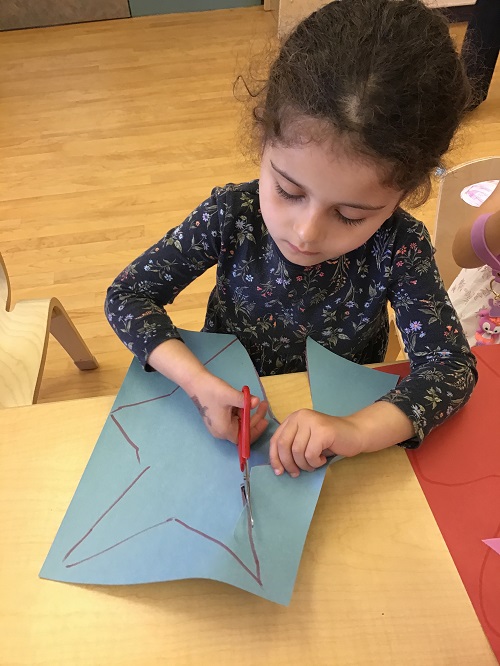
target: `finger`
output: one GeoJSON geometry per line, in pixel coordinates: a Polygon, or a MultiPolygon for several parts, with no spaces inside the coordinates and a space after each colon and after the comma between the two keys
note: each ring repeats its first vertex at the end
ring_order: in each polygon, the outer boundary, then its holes
{"type": "Polygon", "coordinates": [[[321,467],[326,463],[326,459],[325,450],[328,446],[329,442],[324,441],[323,437],[318,437],[318,433],[316,433],[316,437],[309,437],[309,441],[305,450],[304,456],[308,464],[314,469],[321,467]]]}
{"type": "Polygon", "coordinates": [[[239,415],[239,411],[237,407],[231,407],[228,412],[227,409],[222,410],[221,418],[224,423],[223,427],[224,431],[224,436],[219,438],[226,439],[236,445],[238,441],[239,426],[240,422],[239,415]]]}
{"type": "Polygon", "coordinates": [[[251,431],[251,443],[255,442],[260,436],[264,433],[268,426],[268,420],[266,419],[262,419],[251,431]]]}
{"type": "Polygon", "coordinates": [[[310,439],[306,448],[304,456],[307,463],[312,469],[311,471],[316,469],[322,466],[326,463],[326,457],[324,453],[324,448],[322,444],[315,443],[314,440],[310,439]]]}
{"type": "Polygon", "coordinates": [[[291,449],[297,433],[298,427],[296,420],[286,420],[282,426],[279,433],[275,432],[276,442],[276,451],[282,467],[294,478],[300,474],[300,469],[295,463],[291,449]]]}
{"type": "Polygon", "coordinates": [[[269,409],[269,405],[268,401],[264,400],[261,400],[258,406],[260,409],[261,407],[264,412],[264,414],[267,413],[268,409],[269,409]]]}
{"type": "Polygon", "coordinates": [[[251,414],[250,423],[251,428],[260,421],[265,418],[267,413],[268,405],[266,401],[262,401],[255,412],[251,414]]]}
{"type": "Polygon", "coordinates": [[[252,410],[259,406],[259,403],[261,403],[261,401],[259,397],[257,396],[251,395],[251,408],[252,410]]]}
{"type": "MultiPolygon", "coordinates": [[[[243,391],[239,391],[229,386],[231,393],[228,393],[227,399],[227,403],[239,409],[244,408],[244,396],[243,391]]],[[[258,396],[250,395],[250,409],[253,410],[257,408],[262,402],[258,396]]]]}
{"type": "Polygon", "coordinates": [[[252,443],[261,436],[267,427],[268,421],[265,417],[267,413],[268,406],[266,401],[262,401],[259,405],[256,412],[252,415],[250,420],[251,440],[252,443]]]}
{"type": "Polygon", "coordinates": [[[295,464],[302,470],[311,472],[315,470],[315,467],[310,464],[307,458],[307,450],[310,445],[311,433],[310,427],[306,426],[302,426],[302,428],[299,427],[292,443],[291,452],[295,464]]]}
{"type": "Polygon", "coordinates": [[[284,470],[279,457],[278,453],[278,449],[277,442],[281,432],[285,427],[287,422],[286,419],[278,428],[270,440],[270,445],[269,456],[270,464],[275,474],[279,475],[283,474],[284,470]]]}
{"type": "Polygon", "coordinates": [[[229,387],[229,391],[228,391],[226,396],[227,404],[238,409],[242,409],[244,406],[244,397],[243,392],[233,388],[234,387],[229,387]]]}
{"type": "MultiPolygon", "coordinates": [[[[250,416],[250,441],[252,443],[260,437],[266,429],[268,425],[268,421],[265,417],[268,407],[268,403],[265,401],[260,401],[257,397],[258,405],[256,412],[250,416]]],[[[238,440],[238,434],[240,422],[239,418],[240,414],[239,410],[242,409],[236,406],[231,409],[231,418],[230,435],[226,438],[236,444],[238,440]]]]}

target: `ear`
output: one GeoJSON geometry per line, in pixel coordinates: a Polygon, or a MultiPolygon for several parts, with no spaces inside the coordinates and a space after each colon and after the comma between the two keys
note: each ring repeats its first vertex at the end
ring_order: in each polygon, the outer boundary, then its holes
{"type": "Polygon", "coordinates": [[[402,202],[405,200],[409,193],[407,192],[402,192],[394,208],[391,213],[391,215],[400,207],[402,202]]]}

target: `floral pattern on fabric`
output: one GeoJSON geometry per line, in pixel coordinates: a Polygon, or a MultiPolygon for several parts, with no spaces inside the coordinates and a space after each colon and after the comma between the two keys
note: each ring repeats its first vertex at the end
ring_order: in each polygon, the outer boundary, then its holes
{"type": "Polygon", "coordinates": [[[415,437],[402,444],[415,448],[429,431],[468,401],[477,377],[474,360],[455,312],[443,287],[433,256],[434,251],[424,225],[399,208],[364,245],[347,254],[311,267],[300,267],[285,259],[268,233],[259,209],[258,181],[214,189],[211,196],[190,214],[184,222],[172,230],[127,267],[116,279],[108,290],[105,309],[108,320],[119,337],[148,370],[147,359],[153,349],[167,339],[180,337],[164,308],[188,285],[211,266],[216,265],[216,283],[208,302],[204,331],[235,334],[246,349],[260,376],[306,370],[305,345],[308,336],[340,356],[360,364],[383,362],[388,342],[387,302],[392,304],[411,365],[411,374],[382,399],[398,406],[414,424],[415,437]]]}

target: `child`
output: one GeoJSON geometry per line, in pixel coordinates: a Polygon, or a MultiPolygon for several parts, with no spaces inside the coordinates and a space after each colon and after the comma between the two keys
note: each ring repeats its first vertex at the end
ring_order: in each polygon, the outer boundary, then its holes
{"type": "Polygon", "coordinates": [[[486,345],[500,343],[500,300],[495,298],[495,294],[500,294],[500,280],[491,284],[493,276],[492,268],[476,255],[471,242],[471,233],[479,218],[486,214],[490,215],[484,226],[484,240],[491,253],[495,256],[500,256],[500,183],[474,214],[473,219],[463,224],[458,231],[455,237],[452,250],[456,263],[463,268],[449,289],[449,296],[456,309],[470,345],[486,345]]]}
{"type": "MultiPolygon", "coordinates": [[[[350,456],[399,444],[416,448],[427,433],[467,402],[476,380],[474,359],[438,274],[426,228],[399,207],[403,199],[422,197],[428,190],[430,173],[439,165],[469,101],[469,88],[444,19],[417,0],[344,0],[328,4],[304,20],[287,39],[271,68],[268,83],[255,103],[254,116],[261,156],[260,181],[217,188],[189,217],[125,269],[108,290],[105,313],[117,334],[149,371],[152,367],[180,385],[194,400],[211,434],[236,442],[238,408],[242,407],[242,394],[211,374],[186,348],[162,306],[173,301],[180,291],[212,265],[217,264],[216,285],[209,298],[204,331],[235,334],[246,349],[260,375],[305,371],[305,343],[308,335],[337,354],[361,364],[383,361],[388,339],[387,301],[392,303],[411,363],[411,374],[377,403],[342,419],[309,410],[294,412],[281,424],[271,440],[270,461],[276,474],[315,470],[333,453],[350,456]]],[[[253,398],[252,440],[266,430],[266,405],[253,398]]]]}

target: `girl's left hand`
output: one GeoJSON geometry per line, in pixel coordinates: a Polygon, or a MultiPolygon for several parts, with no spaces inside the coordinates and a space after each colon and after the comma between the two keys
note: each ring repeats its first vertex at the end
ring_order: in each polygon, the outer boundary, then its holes
{"type": "Polygon", "coordinates": [[[319,412],[307,409],[302,409],[289,415],[278,428],[270,441],[270,462],[275,474],[279,475],[286,471],[293,477],[298,477],[300,470],[313,471],[326,463],[328,457],[335,455],[354,456],[363,451],[361,430],[354,421],[347,417],[342,418],[330,416],[319,412]]]}

